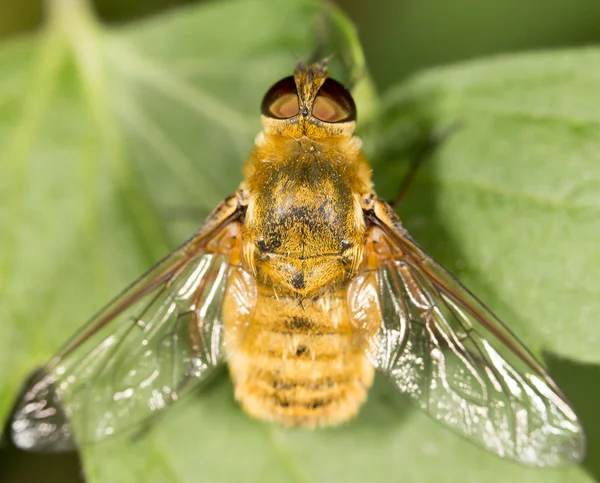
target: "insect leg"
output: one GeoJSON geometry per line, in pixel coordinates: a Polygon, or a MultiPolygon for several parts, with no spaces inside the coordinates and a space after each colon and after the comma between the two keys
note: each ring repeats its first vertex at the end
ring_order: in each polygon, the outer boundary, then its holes
{"type": "Polygon", "coordinates": [[[204,220],[207,214],[206,210],[197,207],[189,206],[170,206],[165,209],[165,217],[167,222],[180,221],[193,221],[204,220]]]}
{"type": "Polygon", "coordinates": [[[416,153],[412,157],[409,168],[402,181],[395,197],[388,204],[394,208],[403,202],[414,179],[423,162],[428,159],[443,142],[460,127],[458,122],[455,122],[442,130],[434,131],[426,142],[418,148],[416,153]]]}

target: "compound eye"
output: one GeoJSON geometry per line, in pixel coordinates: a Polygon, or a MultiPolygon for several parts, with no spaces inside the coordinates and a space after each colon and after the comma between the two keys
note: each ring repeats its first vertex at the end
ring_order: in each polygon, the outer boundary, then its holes
{"type": "Polygon", "coordinates": [[[356,118],[356,107],[353,98],[347,89],[340,83],[332,79],[328,78],[321,87],[314,102],[312,112],[313,116],[325,122],[334,123],[354,121],[356,118]]]}
{"type": "Polygon", "coordinates": [[[265,95],[261,104],[261,110],[262,114],[268,117],[279,119],[285,119],[290,118],[298,114],[299,110],[298,96],[293,75],[281,80],[271,87],[265,95]]]}

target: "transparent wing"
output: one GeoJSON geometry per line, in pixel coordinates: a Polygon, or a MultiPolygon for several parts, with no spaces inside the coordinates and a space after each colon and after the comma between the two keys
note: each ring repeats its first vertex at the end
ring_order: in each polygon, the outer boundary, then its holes
{"type": "Polygon", "coordinates": [[[365,259],[361,272],[349,288],[349,307],[354,328],[362,336],[366,353],[373,364],[387,376],[397,388],[431,416],[461,435],[492,452],[528,465],[553,466],[581,461],[585,452],[584,434],[575,414],[569,404],[541,365],[498,319],[454,278],[420,249],[405,232],[373,227],[367,241],[365,259]]]}
{"type": "MultiPolygon", "coordinates": [[[[95,442],[126,429],[133,428],[162,411],[210,374],[223,359],[226,351],[235,349],[224,345],[222,317],[222,307],[225,294],[236,297],[249,313],[256,299],[254,279],[241,268],[228,262],[239,231],[235,223],[231,223],[206,245],[194,239],[148,272],[91,320],[35,378],[17,408],[12,423],[13,440],[17,446],[26,449],[59,451],[73,447],[74,442],[95,442]]],[[[246,330],[234,324],[230,330],[246,330]]]]}

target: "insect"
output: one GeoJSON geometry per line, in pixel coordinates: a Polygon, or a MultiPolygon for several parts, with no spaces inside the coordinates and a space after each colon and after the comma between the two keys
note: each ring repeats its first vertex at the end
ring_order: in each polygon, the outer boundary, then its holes
{"type": "Polygon", "coordinates": [[[95,442],[139,424],[162,412],[205,379],[221,364],[228,365],[238,403],[249,416],[285,426],[310,428],[336,425],[354,418],[365,401],[376,370],[432,418],[493,453],[528,465],[551,466],[581,461],[585,451],[584,433],[572,408],[543,367],[513,334],[475,297],[416,244],[391,207],[373,192],[370,167],[355,136],[356,106],[348,90],[328,76],[326,60],[308,66],[299,63],[293,75],[275,83],[262,100],[263,127],[244,169],[245,179],[238,190],[219,204],[193,237],[136,281],[85,325],[34,378],[17,407],[12,424],[13,439],[22,449],[61,450],[78,443],[95,442]]]}

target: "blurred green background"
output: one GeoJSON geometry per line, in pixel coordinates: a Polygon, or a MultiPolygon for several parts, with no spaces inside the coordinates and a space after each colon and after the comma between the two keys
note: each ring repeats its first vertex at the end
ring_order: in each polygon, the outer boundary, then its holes
{"type": "MultiPolygon", "coordinates": [[[[368,2],[357,0],[338,0],[337,2],[355,22],[377,85],[383,89],[411,73],[427,67],[506,52],[595,44],[600,40],[600,3],[593,0],[529,0],[525,2],[518,0],[427,0],[372,0],[368,2]]],[[[192,0],[95,0],[98,14],[108,22],[125,22],[185,4],[196,3],[192,0]]],[[[43,0],[0,0],[0,37],[4,38],[34,29],[42,21],[44,6],[43,0]]]]}
{"type": "MultiPolygon", "coordinates": [[[[524,2],[516,0],[397,0],[339,0],[338,4],[349,14],[357,26],[376,85],[382,90],[415,72],[428,67],[508,52],[596,44],[600,39],[600,3],[592,0],[531,0],[524,2]]],[[[34,456],[3,450],[0,454],[0,478],[1,482],[32,481],[57,482],[80,481],[76,457],[68,455],[51,456],[38,455],[34,456]]],[[[44,2],[37,0],[0,0],[0,40],[34,30],[43,20],[44,2]]],[[[96,4],[99,15],[107,22],[125,22],[192,2],[188,0],[97,0],[96,4]]]]}

